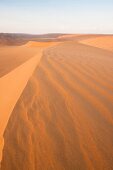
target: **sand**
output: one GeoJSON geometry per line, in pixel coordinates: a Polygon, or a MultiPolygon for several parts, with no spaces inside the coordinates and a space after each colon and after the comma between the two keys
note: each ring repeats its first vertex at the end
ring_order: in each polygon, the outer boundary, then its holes
{"type": "MultiPolygon", "coordinates": [[[[20,96],[23,90],[27,84],[28,81],[34,70],[38,64],[42,55],[42,51],[41,49],[36,53],[38,54],[26,62],[9,73],[4,76],[0,79],[0,137],[2,137],[10,116],[14,107],[20,96]]],[[[2,149],[0,147],[0,161],[1,159],[1,153],[2,149]]],[[[3,139],[2,141],[2,148],[3,146],[3,139]]]]}
{"type": "Polygon", "coordinates": [[[45,48],[57,45],[58,44],[60,44],[60,42],[38,42],[30,41],[24,46],[31,47],[44,47],[45,48]]]}
{"type": "Polygon", "coordinates": [[[113,170],[113,92],[113,52],[105,49],[106,48],[99,48],[80,43],[76,41],[67,42],[45,49],[39,65],[29,80],[27,85],[17,103],[13,111],[4,134],[4,146],[2,164],[1,170],[54,170],[73,170],[77,169],[82,170],[113,170]]]}
{"type": "MultiPolygon", "coordinates": [[[[14,69],[9,73],[5,75],[1,78],[0,79],[0,114],[1,112],[0,117],[0,162],[2,158],[2,151],[4,143],[3,140],[3,135],[8,122],[10,116],[13,110],[15,105],[17,102],[23,91],[23,90],[27,84],[29,79],[31,76],[34,70],[38,64],[41,58],[43,52],[43,48],[39,48],[39,44],[37,43],[38,48],[37,50],[37,54],[26,62],[15,69],[14,69]]],[[[11,52],[17,50],[17,48],[10,48],[11,52]]],[[[15,60],[16,58],[18,62],[16,62],[16,64],[18,63],[19,65],[20,60],[18,60],[19,59],[15,57],[15,60]]],[[[42,45],[42,47],[46,47],[48,45],[42,45]]],[[[34,43],[30,43],[32,47],[34,44],[34,43]]],[[[9,60],[12,61],[12,58],[9,60]]],[[[18,49],[18,50],[22,48],[22,47],[18,49]]],[[[6,64],[8,61],[4,63],[6,64]]],[[[3,60],[6,61],[6,60],[7,59],[3,60]]],[[[29,47],[28,50],[29,52],[29,47]]],[[[24,59],[26,59],[25,57],[24,59]]],[[[3,62],[2,64],[4,64],[3,62]]],[[[53,46],[53,43],[52,44],[53,46]]]]}
{"type": "Polygon", "coordinates": [[[100,37],[88,39],[81,41],[80,42],[87,45],[93,46],[107,50],[113,51],[113,36],[100,36],[100,37]]]}
{"type": "Polygon", "coordinates": [[[25,46],[2,46],[4,47],[0,47],[0,77],[4,76],[6,74],[20,65],[24,62],[31,58],[32,57],[37,53],[37,49],[35,48],[29,47],[29,48],[25,46]]]}
{"type": "Polygon", "coordinates": [[[72,38],[80,35],[76,34],[77,35],[73,34],[69,34],[67,35],[62,35],[58,37],[58,39],[67,38],[72,38]]]}

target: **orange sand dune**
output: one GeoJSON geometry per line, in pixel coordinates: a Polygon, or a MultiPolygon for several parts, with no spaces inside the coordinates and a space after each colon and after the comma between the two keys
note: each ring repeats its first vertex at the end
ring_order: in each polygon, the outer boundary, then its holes
{"type": "Polygon", "coordinates": [[[70,35],[66,34],[68,35],[63,35],[58,37],[58,39],[67,38],[75,37],[79,35],[77,34],[68,34],[70,35]]]}
{"type": "Polygon", "coordinates": [[[103,35],[95,34],[96,35],[90,34],[70,34],[66,35],[63,35],[58,37],[57,40],[60,41],[77,41],[75,42],[83,41],[89,39],[89,40],[93,38],[94,39],[98,37],[101,37],[103,35]]]}
{"type": "MultiPolygon", "coordinates": [[[[39,50],[37,55],[11,72],[4,76],[5,77],[0,78],[0,139],[3,136],[4,132],[5,129],[10,116],[13,109],[20,96],[28,81],[30,76],[31,76],[35,68],[39,62],[43,51],[39,50]]],[[[2,149],[0,147],[0,161],[1,159],[1,153],[2,149]]],[[[1,142],[2,144],[2,148],[3,146],[3,142],[1,142]]],[[[3,141],[2,138],[1,140],[3,141]]]]}
{"type": "Polygon", "coordinates": [[[108,50],[113,51],[113,36],[104,36],[100,37],[88,39],[81,41],[80,42],[87,45],[94,46],[100,48],[102,48],[108,50]]]}
{"type": "MultiPolygon", "coordinates": [[[[15,69],[1,78],[0,79],[0,114],[1,112],[0,117],[0,162],[2,157],[3,141],[3,137],[4,131],[8,122],[9,118],[14,107],[20,96],[28,81],[35,68],[39,62],[42,55],[42,50],[45,48],[37,48],[37,55],[15,69]]],[[[16,53],[18,49],[17,47],[13,48],[15,47],[11,48],[13,49],[9,48],[9,52],[11,49],[11,53],[14,53],[14,55],[16,50],[16,53]]],[[[15,60],[17,60],[15,64],[19,64],[20,60],[15,55],[15,60]]],[[[2,64],[7,63],[7,62],[6,58],[2,64]]],[[[23,49],[22,47],[18,48],[23,51],[23,49]]],[[[9,63],[10,65],[10,62],[12,58],[10,58],[9,63]]],[[[6,66],[9,68],[9,65],[6,66]]],[[[48,46],[50,45],[48,42],[48,46]]],[[[46,47],[44,46],[42,45],[42,47],[46,47]]],[[[33,41],[32,44],[34,44],[33,41]]],[[[50,44],[53,45],[53,44],[54,43],[50,44]]],[[[24,55],[26,55],[25,52],[24,55]]],[[[24,58],[25,60],[27,59],[25,58],[24,58]]],[[[15,67],[15,65],[12,66],[15,67]]],[[[28,50],[29,52],[29,47],[28,50]]],[[[20,54],[21,50],[19,53],[20,54]]],[[[9,55],[10,57],[10,52],[9,55]]],[[[6,72],[5,68],[4,69],[6,72]]],[[[6,49],[8,49],[7,47],[6,49]]],[[[41,46],[41,43],[40,44],[41,46]]],[[[47,45],[46,46],[47,48],[47,45]]],[[[4,49],[3,50],[4,52],[4,49]]]]}
{"type": "Polygon", "coordinates": [[[29,42],[25,45],[21,46],[8,46],[0,47],[0,77],[1,77],[9,72],[20,65],[24,62],[31,58],[32,57],[37,53],[37,49],[41,47],[41,48],[45,48],[53,46],[60,43],[56,42],[35,42],[31,41],[29,42]],[[35,47],[37,48],[34,48],[35,47]]]}
{"type": "Polygon", "coordinates": [[[34,72],[15,107],[11,116],[4,135],[5,141],[4,145],[2,165],[1,170],[77,170],[113,170],[113,92],[113,52],[75,42],[66,42],[45,50],[38,68],[34,72]]]}
{"type": "Polygon", "coordinates": [[[1,77],[6,74],[20,65],[24,62],[31,58],[32,57],[37,53],[37,49],[31,47],[19,46],[3,46],[5,47],[0,47],[0,77],[1,77]]]}

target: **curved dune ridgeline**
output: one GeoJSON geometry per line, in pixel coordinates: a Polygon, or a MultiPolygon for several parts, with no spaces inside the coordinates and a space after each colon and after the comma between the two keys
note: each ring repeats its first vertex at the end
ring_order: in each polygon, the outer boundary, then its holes
{"type": "MultiPolygon", "coordinates": [[[[28,82],[28,81],[32,74],[34,70],[38,64],[42,55],[42,54],[44,47],[43,45],[43,48],[39,48],[39,45],[37,48],[37,54],[33,57],[27,61],[11,71],[7,74],[0,78],[0,162],[2,159],[2,152],[4,144],[3,135],[9,119],[12,112],[20,96],[28,82]]],[[[20,64],[21,59],[19,58],[14,55],[16,61],[15,64],[20,64]]],[[[9,48],[9,52],[14,49],[15,50],[17,50],[17,47],[16,47],[12,49],[9,48]]],[[[53,44],[49,43],[47,44],[50,46],[53,44]]],[[[9,63],[10,64],[11,62],[11,58],[9,63]]],[[[29,51],[29,48],[26,49],[29,51]]],[[[4,62],[5,61],[7,60],[5,58],[4,62]]],[[[27,56],[29,56],[28,58],[31,56],[29,55],[27,56]]],[[[26,60],[26,56],[24,59],[26,60]]],[[[5,68],[4,66],[4,69],[6,72],[5,68]]],[[[7,62],[5,62],[6,65],[7,62]]],[[[9,55],[10,57],[10,52],[9,55]]],[[[26,53],[25,55],[27,55],[26,53]]],[[[14,66],[15,68],[15,65],[14,66]]],[[[10,70],[10,67],[9,68],[10,70]]]]}
{"type": "Polygon", "coordinates": [[[72,42],[65,42],[56,46],[54,46],[45,50],[41,59],[40,64],[36,69],[23,92],[13,111],[4,134],[4,146],[2,164],[1,170],[77,170],[113,170],[113,52],[107,49],[99,48],[79,43],[74,41],[72,42]]]}
{"type": "Polygon", "coordinates": [[[0,143],[2,143],[1,147],[0,148],[0,162],[1,160],[1,154],[3,146],[3,139],[1,139],[3,137],[4,131],[8,122],[9,118],[14,107],[20,96],[28,81],[33,72],[40,60],[42,54],[42,50],[41,49],[36,53],[38,53],[37,55],[26,62],[9,73],[1,78],[0,79],[0,139],[0,143]]]}

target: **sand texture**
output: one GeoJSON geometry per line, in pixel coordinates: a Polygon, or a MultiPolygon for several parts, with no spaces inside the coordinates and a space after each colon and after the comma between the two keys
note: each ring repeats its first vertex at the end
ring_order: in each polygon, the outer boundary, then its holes
{"type": "Polygon", "coordinates": [[[93,46],[107,50],[109,50],[113,52],[113,36],[100,36],[100,37],[88,39],[81,41],[81,43],[88,45],[93,46]]]}
{"type": "Polygon", "coordinates": [[[27,85],[17,103],[13,111],[4,134],[4,146],[1,170],[77,170],[113,170],[113,53],[110,49],[109,51],[106,43],[106,50],[104,46],[100,48],[92,45],[83,44],[76,41],[67,42],[45,49],[39,65],[34,72],[28,82],[27,85]]]}
{"type": "MultiPolygon", "coordinates": [[[[39,43],[37,43],[37,54],[26,62],[2,77],[3,78],[0,78],[0,117],[0,162],[2,159],[2,151],[4,146],[4,142],[3,135],[9,119],[12,112],[21,94],[26,86],[28,81],[36,67],[39,63],[43,52],[43,49],[48,46],[53,46],[53,43],[47,43],[44,45],[46,43],[42,43],[43,45],[40,47],[44,47],[43,48],[39,48],[39,47],[41,43],[39,43]]],[[[15,49],[17,53],[17,47],[8,49],[11,53],[11,55],[13,51],[13,55],[11,56],[15,57],[15,64],[20,64],[18,63],[22,60],[18,60],[21,58],[16,57],[15,54],[15,49]]],[[[2,64],[7,64],[7,56],[2,64]]],[[[11,59],[13,58],[9,57],[9,64],[11,63],[11,59]]],[[[26,49],[25,47],[21,47],[22,51],[26,49]]],[[[34,43],[32,42],[30,47],[31,49],[31,46],[34,46],[34,43]]],[[[29,54],[27,58],[31,56],[30,55],[34,53],[30,53],[29,54]]],[[[7,52],[7,55],[10,56],[10,53],[7,52]]],[[[27,48],[27,51],[29,51],[29,48],[27,48]]],[[[4,71],[6,67],[3,67],[4,71]]],[[[28,55],[24,53],[24,55],[25,55],[27,56],[28,55]]],[[[26,59],[26,57],[25,57],[23,61],[26,59]]],[[[10,68],[8,64],[7,66],[9,68],[10,68]]],[[[19,53],[20,54],[21,50],[19,53]]],[[[15,66],[14,64],[13,67],[15,66]]],[[[34,52],[34,50],[32,51],[34,52]]],[[[5,53],[6,55],[6,52],[5,53]]]]}
{"type": "MultiPolygon", "coordinates": [[[[0,137],[2,137],[10,116],[14,107],[20,96],[28,81],[34,70],[38,64],[42,55],[42,50],[39,50],[37,53],[37,55],[33,57],[29,60],[9,73],[1,78],[0,79],[0,137]]],[[[0,147],[0,161],[1,159],[1,153],[2,149],[0,147]]],[[[2,148],[3,146],[3,141],[2,143],[2,148]]]]}
{"type": "Polygon", "coordinates": [[[8,73],[12,70],[14,69],[25,62],[26,61],[32,57],[37,53],[37,49],[35,48],[30,48],[29,46],[29,48],[25,46],[2,46],[4,47],[0,47],[0,77],[1,77],[8,73]]]}

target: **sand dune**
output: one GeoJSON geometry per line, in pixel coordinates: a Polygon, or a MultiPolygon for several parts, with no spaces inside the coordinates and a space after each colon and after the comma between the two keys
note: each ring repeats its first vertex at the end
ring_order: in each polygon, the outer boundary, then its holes
{"type": "Polygon", "coordinates": [[[68,34],[66,35],[61,35],[57,38],[59,39],[66,38],[70,38],[74,37],[79,36],[78,34],[74,35],[76,34],[68,34]]]}
{"type": "Polygon", "coordinates": [[[37,35],[33,34],[13,33],[0,33],[0,46],[9,45],[7,46],[21,45],[25,44],[30,41],[38,41],[42,42],[47,41],[54,41],[58,37],[62,35],[63,35],[65,34],[56,33],[46,34],[42,34],[38,35],[40,34],[37,35]]]}
{"type": "Polygon", "coordinates": [[[81,43],[88,45],[93,46],[104,49],[108,50],[113,51],[113,36],[102,36],[100,37],[88,39],[81,41],[81,43]]]}
{"type": "Polygon", "coordinates": [[[58,37],[57,40],[60,41],[76,41],[77,42],[86,40],[85,41],[88,39],[89,40],[93,38],[94,40],[96,37],[100,37],[103,35],[95,34],[96,35],[90,34],[66,34],[68,35],[63,35],[58,37]]]}
{"type": "Polygon", "coordinates": [[[99,48],[93,47],[75,42],[72,42],[66,42],[45,50],[39,66],[34,72],[15,107],[6,129],[4,137],[5,137],[5,141],[3,153],[3,157],[1,170],[69,170],[113,170],[113,100],[113,52],[99,48]]]}
{"type": "MultiPolygon", "coordinates": [[[[53,46],[53,43],[37,43],[37,47],[38,47],[37,51],[37,55],[33,57],[29,60],[15,69],[13,70],[9,73],[5,75],[1,78],[0,79],[0,114],[1,112],[0,117],[0,160],[1,162],[2,155],[2,151],[4,143],[3,140],[3,135],[9,119],[14,107],[18,100],[29,79],[32,74],[34,70],[38,64],[42,55],[42,52],[44,48],[39,48],[39,46],[42,47],[53,46]]],[[[32,42],[28,43],[32,46],[36,46],[36,43],[32,42]]],[[[15,57],[15,59],[17,59],[16,65],[17,64],[19,64],[20,60],[18,60],[19,59],[15,57]]],[[[11,53],[15,49],[17,53],[17,48],[13,48],[12,50],[11,48],[11,53]]],[[[9,62],[5,59],[5,65],[7,62],[9,62]]],[[[22,52],[23,50],[22,46],[20,49],[22,48],[22,52]]],[[[12,61],[12,58],[9,59],[12,61]]],[[[23,61],[26,59],[25,57],[23,61]]],[[[4,64],[3,62],[2,64],[4,64]]],[[[9,66],[8,68],[10,68],[9,66]]],[[[14,65],[13,66],[14,68],[14,65]]]]}
{"type": "MultiPolygon", "coordinates": [[[[39,62],[42,54],[42,50],[40,48],[37,55],[28,61],[17,68],[1,78],[0,81],[0,137],[2,137],[10,116],[13,109],[21,94],[27,83],[35,68],[39,62]]],[[[1,159],[1,153],[2,149],[0,147],[0,161],[1,159]]],[[[3,146],[3,141],[1,138],[2,142],[2,148],[3,146]]]]}
{"type": "Polygon", "coordinates": [[[32,57],[37,53],[37,49],[35,48],[23,46],[3,46],[5,47],[0,47],[0,77],[4,76],[6,74],[20,65],[24,62],[25,62],[32,57]]]}

